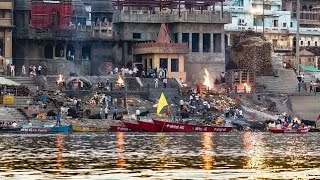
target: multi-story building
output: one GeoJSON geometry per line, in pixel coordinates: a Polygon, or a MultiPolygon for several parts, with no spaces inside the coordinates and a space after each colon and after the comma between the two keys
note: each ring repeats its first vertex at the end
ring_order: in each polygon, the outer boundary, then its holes
{"type": "MultiPolygon", "coordinates": [[[[290,0],[250,0],[230,0],[225,3],[224,9],[232,13],[232,23],[225,25],[226,33],[229,35],[240,30],[251,30],[261,32],[263,32],[263,26],[265,36],[272,44],[275,51],[280,52],[292,51],[295,45],[297,29],[296,8],[296,1],[290,0]],[[264,4],[264,11],[263,8],[263,2],[264,4]]],[[[317,5],[320,5],[320,0],[300,0],[300,24],[301,28],[299,28],[300,34],[300,41],[299,39],[300,46],[320,46],[320,29],[318,8],[317,5]]]]}
{"type": "Polygon", "coordinates": [[[13,16],[13,0],[1,0],[0,3],[0,73],[4,73],[5,70],[7,65],[12,63],[12,34],[13,24],[12,20],[13,16]]]}
{"type": "MultiPolygon", "coordinates": [[[[48,74],[53,74],[74,72],[80,74],[105,74],[113,66],[121,67],[126,66],[131,67],[135,65],[141,68],[140,72],[147,69],[144,58],[139,54],[133,52],[133,44],[155,40],[159,31],[161,24],[167,24],[168,31],[173,42],[180,43],[188,43],[189,51],[185,56],[185,69],[188,80],[198,78],[205,68],[217,75],[225,71],[225,37],[224,24],[231,23],[231,15],[220,10],[214,11],[209,8],[216,2],[207,0],[203,1],[187,1],[157,2],[150,0],[143,1],[118,0],[113,2],[106,0],[59,0],[52,1],[32,0],[15,0],[16,4],[15,9],[16,16],[15,21],[16,27],[14,31],[14,60],[19,69],[23,64],[28,65],[42,64],[48,74]],[[47,20],[40,23],[38,12],[45,10],[47,20]]],[[[153,67],[169,68],[169,60],[153,67]]]]}

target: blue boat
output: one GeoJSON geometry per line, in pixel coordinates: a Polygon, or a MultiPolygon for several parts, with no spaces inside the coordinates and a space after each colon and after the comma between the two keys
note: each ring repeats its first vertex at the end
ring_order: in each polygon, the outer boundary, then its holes
{"type": "Polygon", "coordinates": [[[64,133],[71,132],[72,130],[72,125],[68,125],[56,126],[52,125],[36,126],[32,126],[26,125],[21,128],[21,132],[30,133],[64,133]]]}

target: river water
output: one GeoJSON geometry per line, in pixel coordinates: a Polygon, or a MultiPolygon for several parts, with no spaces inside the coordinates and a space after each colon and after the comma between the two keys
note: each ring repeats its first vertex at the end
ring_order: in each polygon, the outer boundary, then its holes
{"type": "Polygon", "coordinates": [[[230,133],[195,133],[191,134],[175,133],[160,133],[156,134],[140,133],[105,133],[79,134],[81,133],[40,135],[34,134],[0,134],[0,151],[1,155],[0,168],[0,179],[95,179],[99,180],[104,179],[248,179],[262,179],[266,178],[275,179],[311,178],[320,179],[320,133],[296,134],[275,134],[259,132],[232,132],[230,133]]]}

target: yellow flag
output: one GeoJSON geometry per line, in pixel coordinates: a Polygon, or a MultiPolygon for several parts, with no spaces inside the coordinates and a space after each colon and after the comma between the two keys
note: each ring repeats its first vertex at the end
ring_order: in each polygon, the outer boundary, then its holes
{"type": "Polygon", "coordinates": [[[163,92],[162,92],[158,103],[157,110],[157,112],[158,116],[160,112],[163,108],[164,107],[168,105],[167,101],[163,92]]]}

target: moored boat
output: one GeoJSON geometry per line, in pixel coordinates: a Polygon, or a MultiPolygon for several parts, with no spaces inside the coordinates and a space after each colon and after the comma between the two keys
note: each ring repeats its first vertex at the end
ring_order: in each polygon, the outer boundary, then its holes
{"type": "Polygon", "coordinates": [[[72,125],[72,128],[73,132],[106,132],[110,129],[109,128],[105,128],[92,126],[82,126],[72,125]]]}
{"type": "Polygon", "coordinates": [[[311,127],[306,127],[302,128],[295,129],[283,128],[279,129],[275,128],[270,128],[269,131],[273,133],[305,133],[309,132],[310,128],[311,127]]]}
{"type": "Polygon", "coordinates": [[[51,125],[47,126],[33,126],[25,125],[27,126],[23,126],[20,131],[22,132],[29,133],[60,133],[71,132],[72,130],[72,125],[53,126],[51,125]]]}
{"type": "Polygon", "coordinates": [[[130,129],[130,131],[135,132],[142,132],[143,130],[137,121],[123,121],[123,123],[126,127],[130,129]]]}
{"type": "Polygon", "coordinates": [[[153,120],[153,121],[158,127],[164,131],[171,132],[229,132],[235,127],[231,126],[222,126],[204,125],[199,125],[180,123],[176,122],[172,122],[161,120],[153,120]]]}
{"type": "Polygon", "coordinates": [[[149,132],[163,132],[163,129],[162,129],[158,126],[152,121],[148,121],[138,120],[138,122],[140,126],[144,131],[149,132]]]}
{"type": "Polygon", "coordinates": [[[128,127],[120,125],[110,125],[110,129],[114,132],[130,132],[130,129],[128,127]]]}
{"type": "Polygon", "coordinates": [[[20,132],[21,128],[22,127],[0,127],[0,131],[1,133],[14,132],[20,132]]]}

